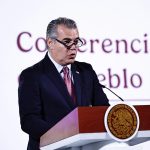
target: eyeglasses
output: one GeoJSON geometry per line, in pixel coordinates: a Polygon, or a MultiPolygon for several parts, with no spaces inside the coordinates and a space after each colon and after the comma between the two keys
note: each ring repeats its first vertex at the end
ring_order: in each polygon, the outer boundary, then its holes
{"type": "Polygon", "coordinates": [[[83,42],[80,38],[77,38],[73,41],[72,39],[68,38],[63,39],[63,41],[61,41],[56,38],[54,38],[55,40],[63,45],[64,45],[69,51],[74,44],[76,48],[80,48],[79,47],[83,46],[84,43],[83,42]]]}

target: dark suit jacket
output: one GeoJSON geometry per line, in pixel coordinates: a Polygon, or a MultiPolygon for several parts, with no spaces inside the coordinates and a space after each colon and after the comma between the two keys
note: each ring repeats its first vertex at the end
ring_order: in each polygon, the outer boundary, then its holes
{"type": "Polygon", "coordinates": [[[78,106],[85,106],[94,105],[92,106],[101,105],[109,105],[108,100],[102,89],[100,85],[96,74],[90,65],[86,63],[80,62],[75,61],[71,66],[71,68],[73,75],[75,89],[76,99],[76,104],[73,103],[62,78],[57,70],[54,65],[49,58],[47,54],[46,54],[45,58],[41,61],[33,66],[26,69],[21,73],[19,81],[19,87],[18,91],[19,99],[19,109],[20,113],[21,125],[22,130],[29,134],[28,150],[39,150],[39,140],[41,135],[42,135],[49,129],[70,112],[78,106]]]}

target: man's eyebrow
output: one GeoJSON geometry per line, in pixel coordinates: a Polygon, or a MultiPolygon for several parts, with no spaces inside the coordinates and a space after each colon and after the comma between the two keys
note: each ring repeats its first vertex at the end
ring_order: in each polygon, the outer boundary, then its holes
{"type": "MultiPolygon", "coordinates": [[[[71,38],[65,38],[62,40],[73,40],[71,38]]],[[[74,40],[79,39],[79,37],[75,38],[74,40]]]]}
{"type": "Polygon", "coordinates": [[[71,40],[73,39],[67,38],[62,39],[65,40],[71,40]]]}

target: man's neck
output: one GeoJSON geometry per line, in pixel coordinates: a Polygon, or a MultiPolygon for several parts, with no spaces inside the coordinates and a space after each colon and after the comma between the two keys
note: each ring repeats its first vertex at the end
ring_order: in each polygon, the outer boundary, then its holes
{"type": "MultiPolygon", "coordinates": [[[[48,50],[48,56],[52,62],[55,66],[58,71],[60,72],[62,70],[63,66],[63,65],[58,64],[53,58],[48,50]]],[[[71,68],[71,64],[67,65],[66,65],[70,70],[71,68]]]]}

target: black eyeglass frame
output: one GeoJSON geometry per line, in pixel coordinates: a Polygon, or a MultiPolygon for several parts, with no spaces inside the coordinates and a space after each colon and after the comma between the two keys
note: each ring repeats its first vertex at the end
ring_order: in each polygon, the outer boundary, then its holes
{"type": "Polygon", "coordinates": [[[66,45],[66,43],[64,43],[64,42],[59,40],[56,38],[53,39],[55,40],[63,45],[64,45],[69,51],[74,44],[77,48],[78,48],[84,45],[83,41],[79,38],[75,39],[78,40],[82,43],[81,44],[79,47],[74,41],[71,45],[66,45]]]}

